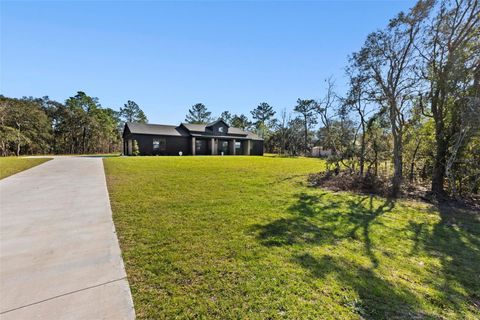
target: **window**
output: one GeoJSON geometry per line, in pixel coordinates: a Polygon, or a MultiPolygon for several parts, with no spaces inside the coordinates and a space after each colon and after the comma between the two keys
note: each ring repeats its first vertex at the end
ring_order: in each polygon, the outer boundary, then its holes
{"type": "Polygon", "coordinates": [[[166,151],[166,138],[154,138],[153,141],[153,151],[155,152],[162,151],[166,151]]]}
{"type": "Polygon", "coordinates": [[[160,142],[159,139],[153,139],[153,150],[155,151],[159,151],[160,146],[160,142]]]}
{"type": "Polygon", "coordinates": [[[222,126],[221,125],[218,129],[218,130],[220,133],[224,133],[224,127],[222,126]]]}
{"type": "Polygon", "coordinates": [[[195,141],[196,145],[196,151],[201,151],[202,147],[202,142],[201,140],[197,140],[195,141]]]}

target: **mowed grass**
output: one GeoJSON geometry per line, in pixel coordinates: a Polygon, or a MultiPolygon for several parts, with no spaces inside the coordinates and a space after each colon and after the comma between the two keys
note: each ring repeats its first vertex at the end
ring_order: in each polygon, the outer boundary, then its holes
{"type": "Polygon", "coordinates": [[[120,242],[137,315],[141,319],[441,319],[478,319],[480,315],[480,219],[478,214],[445,208],[439,209],[418,203],[396,202],[364,195],[337,194],[309,187],[306,181],[306,174],[324,169],[324,163],[319,159],[267,157],[126,157],[104,159],[115,224],[120,242]]]}
{"type": "Polygon", "coordinates": [[[38,165],[47,161],[51,160],[51,158],[31,158],[9,157],[0,157],[0,179],[2,179],[9,176],[25,170],[38,165]]]}

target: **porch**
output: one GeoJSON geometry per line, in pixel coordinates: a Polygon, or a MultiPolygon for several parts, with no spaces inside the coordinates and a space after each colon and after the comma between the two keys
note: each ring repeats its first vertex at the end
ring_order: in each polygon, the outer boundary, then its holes
{"type": "Polygon", "coordinates": [[[251,145],[251,140],[230,139],[218,138],[213,138],[191,137],[191,155],[250,155],[251,145]]]}

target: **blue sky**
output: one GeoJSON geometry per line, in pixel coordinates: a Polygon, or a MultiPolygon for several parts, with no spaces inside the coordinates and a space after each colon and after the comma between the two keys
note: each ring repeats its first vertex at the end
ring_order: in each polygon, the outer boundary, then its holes
{"type": "Polygon", "coordinates": [[[330,76],[336,77],[337,89],[341,93],[345,88],[344,68],[348,60],[348,55],[360,48],[368,33],[386,25],[395,14],[412,6],[414,1],[317,1],[301,2],[267,1],[231,2],[212,1],[208,2],[110,1],[58,1],[52,2],[0,1],[0,94],[12,97],[49,95],[53,99],[63,101],[80,90],[99,98],[102,105],[117,109],[128,100],[135,100],[146,113],[150,122],[175,124],[183,121],[189,107],[198,102],[203,102],[214,115],[218,115],[224,110],[246,114],[262,101],[268,102],[278,110],[285,108],[291,111],[297,98],[320,98],[324,92],[324,79],[330,76]]]}

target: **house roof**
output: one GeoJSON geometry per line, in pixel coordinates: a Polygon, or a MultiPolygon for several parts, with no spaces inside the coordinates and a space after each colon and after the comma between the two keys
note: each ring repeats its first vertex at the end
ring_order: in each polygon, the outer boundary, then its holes
{"type": "Polygon", "coordinates": [[[197,124],[184,123],[180,124],[182,125],[190,131],[195,132],[205,132],[206,125],[204,124],[197,124]]]}
{"type": "Polygon", "coordinates": [[[253,140],[264,140],[256,134],[252,132],[247,132],[248,134],[247,133],[247,138],[253,140]]]}
{"type": "Polygon", "coordinates": [[[230,127],[224,120],[220,119],[217,120],[209,123],[204,127],[211,127],[220,122],[222,122],[225,126],[230,127]]]}
{"type": "Polygon", "coordinates": [[[170,136],[182,136],[186,137],[193,136],[199,137],[203,136],[207,137],[224,138],[237,138],[257,140],[263,140],[259,136],[254,133],[230,126],[226,135],[222,136],[214,135],[205,129],[222,120],[218,120],[214,123],[208,124],[195,124],[183,123],[179,126],[154,124],[132,123],[125,123],[124,133],[127,128],[130,133],[135,134],[157,135],[170,136]]]}
{"type": "Polygon", "coordinates": [[[126,123],[125,125],[131,133],[136,134],[148,134],[155,135],[178,136],[191,136],[183,130],[178,126],[168,125],[153,124],[133,123],[126,123]]]}
{"type": "Polygon", "coordinates": [[[233,127],[229,127],[228,132],[230,133],[228,134],[240,135],[244,135],[253,134],[250,132],[246,131],[239,128],[233,127]]]}
{"type": "MultiPolygon", "coordinates": [[[[182,123],[181,125],[191,132],[198,133],[207,133],[205,128],[209,128],[211,127],[217,123],[220,122],[224,123],[224,121],[222,120],[217,120],[217,121],[207,124],[196,124],[182,123]]],[[[247,136],[250,132],[240,129],[241,128],[230,127],[229,128],[227,124],[228,130],[228,134],[231,135],[247,136]]]]}

